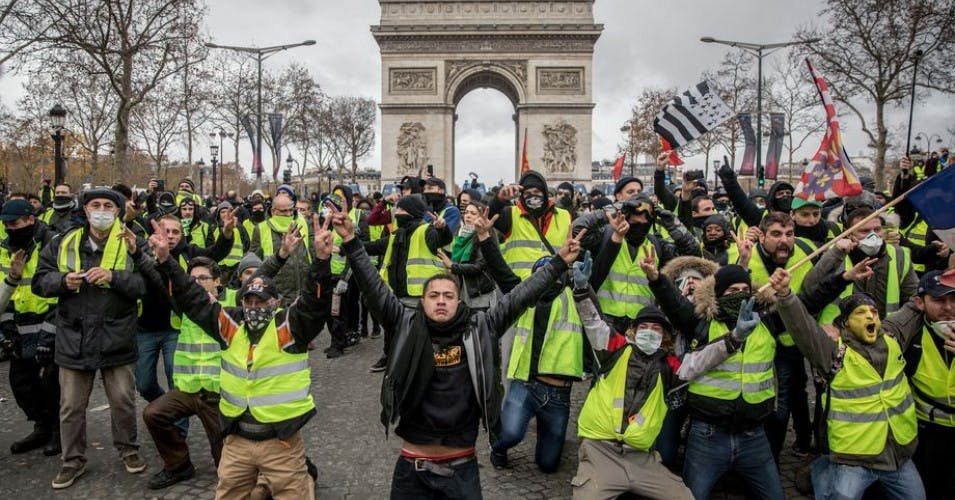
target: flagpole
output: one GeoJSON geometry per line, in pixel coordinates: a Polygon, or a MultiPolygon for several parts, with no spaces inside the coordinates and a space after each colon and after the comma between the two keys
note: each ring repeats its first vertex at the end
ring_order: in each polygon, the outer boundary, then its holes
{"type": "MultiPolygon", "coordinates": [[[[798,261],[787,269],[787,272],[791,273],[808,262],[820,255],[831,247],[839,240],[845,237],[894,206],[906,199],[907,195],[917,188],[921,184],[917,184],[875,211],[871,214],[865,217],[843,232],[822,245],[813,252],[798,261]]],[[[766,283],[758,289],[757,293],[760,293],[772,285],[770,283],[766,283]]]]}

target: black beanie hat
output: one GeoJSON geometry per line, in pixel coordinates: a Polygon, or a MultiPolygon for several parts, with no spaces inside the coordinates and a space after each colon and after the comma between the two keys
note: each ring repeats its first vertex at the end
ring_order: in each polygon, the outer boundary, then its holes
{"type": "Polygon", "coordinates": [[[869,294],[858,292],[846,297],[839,302],[840,315],[833,319],[833,324],[839,327],[844,327],[846,318],[858,307],[866,305],[878,308],[876,302],[869,294]]]}
{"type": "Polygon", "coordinates": [[[569,182],[565,181],[560,183],[557,188],[559,190],[564,190],[572,192],[574,192],[574,185],[569,182]]]}
{"type": "Polygon", "coordinates": [[[404,210],[417,219],[423,218],[428,208],[428,207],[421,195],[413,194],[412,195],[404,196],[399,199],[396,205],[396,207],[404,210]]]}
{"type": "Polygon", "coordinates": [[[643,322],[659,323],[667,332],[672,333],[674,329],[666,316],[660,310],[653,306],[646,306],[640,310],[635,319],[631,321],[631,326],[635,327],[643,322]]]}
{"type": "Polygon", "coordinates": [[[719,269],[714,276],[715,282],[714,290],[716,298],[721,297],[728,288],[733,285],[739,283],[744,283],[751,286],[751,280],[749,272],[741,266],[734,264],[730,264],[719,269]]]}
{"type": "Polygon", "coordinates": [[[634,182],[638,183],[643,187],[642,181],[641,181],[635,177],[629,176],[625,176],[618,180],[615,185],[613,194],[615,195],[622,191],[627,184],[634,182]]]}

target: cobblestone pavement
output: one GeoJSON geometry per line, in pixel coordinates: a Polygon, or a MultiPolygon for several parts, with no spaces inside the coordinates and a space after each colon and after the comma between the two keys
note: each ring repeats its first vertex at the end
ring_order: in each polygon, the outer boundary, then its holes
{"type": "MultiPolygon", "coordinates": [[[[365,340],[340,359],[327,360],[321,351],[329,342],[325,332],[317,340],[318,347],[311,355],[313,393],[319,412],[303,431],[309,456],[318,467],[317,497],[325,499],[382,499],[388,496],[391,475],[401,441],[393,435],[386,438],[379,420],[379,393],[381,374],[370,374],[367,368],[380,357],[382,341],[378,339],[365,340]]],[[[143,424],[139,420],[139,439],[148,470],[138,475],[127,474],[111,442],[109,430],[109,412],[101,385],[94,387],[88,414],[88,470],[69,490],[53,491],[49,484],[61,465],[58,459],[45,457],[38,451],[16,456],[9,454],[9,445],[30,431],[31,427],[13,400],[8,384],[8,363],[0,363],[0,469],[0,496],[7,498],[42,499],[53,498],[116,499],[152,498],[174,499],[213,498],[216,476],[203,431],[197,419],[191,419],[189,442],[197,474],[194,479],[157,492],[146,489],[147,479],[161,468],[161,463],[151,439],[143,424]]],[[[588,384],[578,384],[573,393],[573,407],[563,461],[559,471],[548,476],[537,472],[533,463],[534,427],[532,422],[526,441],[509,452],[513,469],[497,471],[488,464],[486,434],[479,437],[479,459],[484,496],[489,499],[570,499],[570,482],[576,468],[576,418],[588,384]]],[[[802,460],[791,454],[787,446],[782,458],[782,472],[785,490],[790,498],[803,498],[796,493],[793,482],[794,470],[802,460]]],[[[745,498],[740,492],[723,491],[713,498],[745,498]]],[[[140,415],[144,402],[139,400],[140,415]]]]}

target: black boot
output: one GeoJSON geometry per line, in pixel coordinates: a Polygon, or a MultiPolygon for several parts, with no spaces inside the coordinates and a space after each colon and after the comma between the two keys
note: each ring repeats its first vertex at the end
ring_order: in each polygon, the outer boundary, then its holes
{"type": "Polygon", "coordinates": [[[47,444],[50,438],[51,431],[46,425],[35,423],[33,432],[24,438],[13,443],[10,448],[13,454],[18,454],[27,452],[41,447],[47,444]]]}
{"type": "Polygon", "coordinates": [[[43,449],[43,454],[46,456],[57,456],[61,454],[61,445],[59,428],[55,427],[51,433],[49,440],[43,449]]]}

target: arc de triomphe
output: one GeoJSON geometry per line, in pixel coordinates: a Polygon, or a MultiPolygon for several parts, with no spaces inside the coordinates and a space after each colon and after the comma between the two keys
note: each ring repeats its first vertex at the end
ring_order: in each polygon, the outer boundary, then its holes
{"type": "Polygon", "coordinates": [[[500,166],[500,176],[506,180],[517,174],[525,128],[528,132],[528,155],[530,167],[545,174],[550,182],[591,180],[592,64],[594,46],[604,26],[593,22],[593,0],[553,1],[523,0],[380,0],[381,22],[371,30],[380,48],[382,64],[382,166],[382,179],[388,181],[423,172],[428,164],[434,165],[435,174],[451,184],[454,179],[454,134],[456,106],[467,93],[477,88],[493,88],[505,94],[515,106],[514,164],[500,166]]]}

